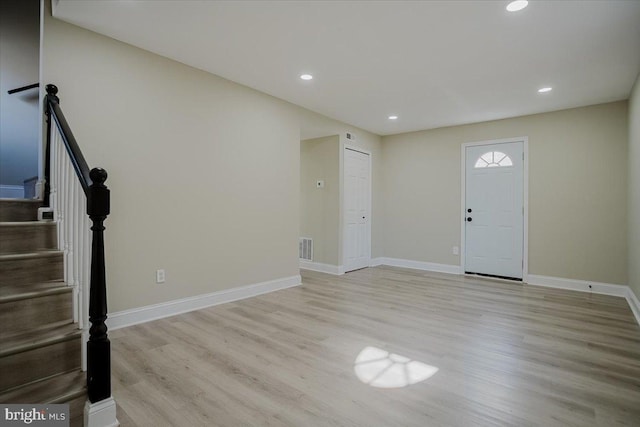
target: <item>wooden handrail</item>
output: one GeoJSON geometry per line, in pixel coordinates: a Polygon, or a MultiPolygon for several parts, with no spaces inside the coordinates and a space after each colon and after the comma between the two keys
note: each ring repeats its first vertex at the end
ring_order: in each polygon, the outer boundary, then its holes
{"type": "MultiPolygon", "coordinates": [[[[46,113],[49,118],[53,118],[58,127],[61,136],[68,153],[69,157],[83,189],[84,193],[88,196],[88,192],[92,182],[90,175],[90,170],[86,161],[59,105],[59,99],[57,95],[59,89],[54,85],[50,84],[45,87],[47,92],[46,99],[46,113]]],[[[50,139],[49,131],[47,135],[50,139]]]]}
{"type": "Polygon", "coordinates": [[[66,120],[59,105],[58,88],[50,84],[46,86],[45,112],[47,120],[47,143],[45,163],[45,188],[44,203],[49,206],[51,166],[51,129],[55,123],[81,186],[87,198],[86,212],[92,222],[92,235],[89,298],[89,319],[91,323],[87,345],[87,390],[89,401],[95,403],[111,397],[111,380],[110,343],[105,322],[107,318],[107,308],[104,239],[104,222],[110,212],[110,191],[104,184],[108,176],[106,170],[99,168],[90,169],[66,120]]]}
{"type": "Polygon", "coordinates": [[[28,85],[14,89],[8,91],[8,94],[12,94],[17,93],[39,87],[39,83],[35,83],[35,84],[28,85]]]}

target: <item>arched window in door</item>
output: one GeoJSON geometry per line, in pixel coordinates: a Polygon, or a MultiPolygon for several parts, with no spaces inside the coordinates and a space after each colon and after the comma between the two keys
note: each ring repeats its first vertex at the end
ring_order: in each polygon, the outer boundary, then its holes
{"type": "Polygon", "coordinates": [[[513,163],[510,157],[504,153],[497,151],[491,151],[493,152],[488,152],[479,157],[475,164],[474,168],[499,167],[504,167],[513,166],[513,163]]]}

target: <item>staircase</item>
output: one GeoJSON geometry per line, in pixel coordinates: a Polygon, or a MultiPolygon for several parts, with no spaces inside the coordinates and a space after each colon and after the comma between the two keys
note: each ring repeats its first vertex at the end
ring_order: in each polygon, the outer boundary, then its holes
{"type": "Polygon", "coordinates": [[[73,288],[63,282],[63,253],[57,250],[57,235],[56,224],[51,221],[37,221],[37,210],[43,204],[39,200],[0,200],[0,403],[62,403],[70,405],[71,426],[81,426],[83,422],[83,409],[87,396],[85,375],[81,369],[82,336],[73,316],[73,288]]]}

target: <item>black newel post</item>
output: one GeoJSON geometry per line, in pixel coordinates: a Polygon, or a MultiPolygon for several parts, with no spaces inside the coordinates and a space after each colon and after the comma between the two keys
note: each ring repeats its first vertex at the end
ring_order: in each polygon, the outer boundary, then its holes
{"type": "Polygon", "coordinates": [[[59,98],[57,97],[58,89],[54,84],[45,85],[47,94],[45,98],[44,109],[46,120],[46,136],[45,159],[43,206],[49,207],[50,193],[50,158],[51,136],[51,115],[49,105],[49,101],[59,103],[59,98]]]}
{"type": "Polygon", "coordinates": [[[89,319],[91,323],[89,340],[87,344],[87,381],[88,397],[91,404],[111,397],[110,342],[107,335],[107,327],[105,323],[107,316],[106,283],[105,272],[104,239],[104,227],[103,223],[109,213],[110,207],[109,189],[103,184],[107,178],[107,172],[99,168],[93,168],[90,173],[90,177],[93,183],[89,188],[87,203],[87,212],[92,222],[91,229],[93,233],[91,265],[89,319]]]}

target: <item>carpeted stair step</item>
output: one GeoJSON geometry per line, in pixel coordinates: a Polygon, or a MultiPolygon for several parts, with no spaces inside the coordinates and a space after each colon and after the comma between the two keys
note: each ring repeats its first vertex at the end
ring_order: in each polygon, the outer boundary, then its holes
{"type": "Polygon", "coordinates": [[[13,254],[35,252],[45,250],[53,250],[57,248],[56,224],[51,221],[27,221],[23,222],[0,222],[0,254],[13,254]]]}
{"type": "Polygon", "coordinates": [[[16,335],[39,328],[43,325],[73,323],[73,289],[61,281],[53,281],[32,284],[14,285],[5,285],[0,287],[0,330],[0,339],[5,339],[11,336],[16,335]]]}
{"type": "Polygon", "coordinates": [[[83,426],[83,409],[86,398],[86,379],[81,367],[82,333],[73,322],[73,288],[64,284],[64,253],[57,249],[57,225],[52,221],[37,221],[38,209],[43,203],[37,200],[0,199],[0,403],[65,403],[70,405],[71,426],[83,426]]]}
{"type": "Polygon", "coordinates": [[[34,221],[36,221],[38,209],[42,206],[42,201],[33,199],[0,199],[0,222],[34,221]]]}
{"type": "Polygon", "coordinates": [[[21,254],[6,254],[0,255],[0,286],[11,285],[17,285],[57,280],[63,280],[63,253],[60,251],[41,251],[21,254]]]}
{"type": "Polygon", "coordinates": [[[81,332],[74,323],[62,326],[55,326],[32,331],[0,341],[0,390],[0,394],[41,379],[80,369],[81,365],[81,332]]]}
{"type": "Polygon", "coordinates": [[[56,375],[32,382],[4,393],[0,393],[0,403],[32,403],[69,404],[70,408],[71,426],[82,426],[83,418],[83,410],[86,399],[86,373],[79,370],[56,375]]]}

